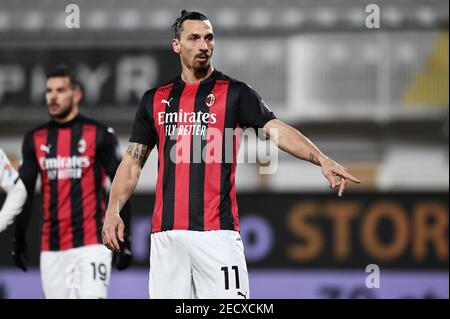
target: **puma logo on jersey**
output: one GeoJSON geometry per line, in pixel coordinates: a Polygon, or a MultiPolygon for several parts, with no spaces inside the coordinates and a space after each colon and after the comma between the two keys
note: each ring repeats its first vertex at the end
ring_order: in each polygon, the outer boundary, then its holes
{"type": "Polygon", "coordinates": [[[41,144],[40,146],[40,150],[44,151],[47,155],[48,153],[49,155],[50,151],[52,145],[51,144],[47,145],[41,144]]]}
{"type": "Polygon", "coordinates": [[[248,293],[243,293],[239,291],[238,290],[237,295],[238,295],[242,296],[244,299],[248,299],[247,298],[246,294],[248,293]]]}
{"type": "Polygon", "coordinates": [[[170,103],[173,98],[170,98],[168,101],[164,99],[162,99],[161,103],[163,103],[167,105],[169,107],[170,107],[170,103]]]}

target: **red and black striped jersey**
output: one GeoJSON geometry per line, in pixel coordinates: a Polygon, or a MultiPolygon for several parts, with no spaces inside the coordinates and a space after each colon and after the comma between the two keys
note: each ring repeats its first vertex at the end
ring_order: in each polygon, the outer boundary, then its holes
{"type": "Polygon", "coordinates": [[[154,212],[152,220],[152,232],[171,230],[194,230],[198,231],[217,230],[239,230],[238,209],[236,194],[235,176],[240,135],[235,133],[238,128],[262,128],[267,122],[275,117],[255,90],[244,83],[233,79],[216,70],[207,79],[194,83],[186,83],[179,76],[167,84],[151,89],[144,94],[135,118],[132,133],[129,141],[158,148],[158,174],[154,212]]]}
{"type": "Polygon", "coordinates": [[[51,121],[34,129],[25,135],[22,148],[22,162],[19,172],[28,192],[27,200],[21,217],[23,225],[19,222],[16,228],[16,235],[24,236],[30,213],[36,180],[39,173],[41,180],[42,206],[41,250],[64,250],[102,242],[101,234],[105,209],[105,187],[107,174],[112,179],[121,159],[118,149],[118,142],[113,130],[89,118],[79,115],[75,119],[63,124],[51,121]]]}

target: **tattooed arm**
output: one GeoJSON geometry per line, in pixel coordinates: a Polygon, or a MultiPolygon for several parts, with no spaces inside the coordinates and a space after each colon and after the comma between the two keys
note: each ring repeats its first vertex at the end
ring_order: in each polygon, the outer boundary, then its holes
{"type": "Polygon", "coordinates": [[[129,143],[128,149],[117,170],[111,186],[110,195],[103,228],[102,235],[104,244],[110,249],[114,251],[119,251],[120,247],[119,242],[124,242],[124,224],[120,216],[120,211],[134,191],[138,182],[140,176],[141,170],[151,151],[150,147],[142,144],[134,143],[129,143]]]}
{"type": "Polygon", "coordinates": [[[127,150],[127,156],[131,157],[133,160],[138,161],[141,167],[142,168],[146,161],[149,155],[151,150],[150,150],[149,146],[141,144],[135,143],[129,143],[129,146],[127,150]]]}
{"type": "Polygon", "coordinates": [[[347,179],[360,184],[360,181],[349,173],[346,168],[323,154],[311,141],[296,129],[277,119],[274,119],[266,123],[264,127],[267,136],[282,150],[300,159],[306,160],[321,167],[323,175],[327,178],[331,188],[339,186],[338,196],[342,196],[346,185],[347,179]],[[335,176],[339,179],[336,183],[335,176]]]}

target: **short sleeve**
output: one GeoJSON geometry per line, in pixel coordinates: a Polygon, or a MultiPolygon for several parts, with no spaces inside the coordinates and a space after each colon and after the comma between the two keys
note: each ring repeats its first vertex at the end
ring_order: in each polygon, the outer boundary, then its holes
{"type": "Polygon", "coordinates": [[[243,127],[250,127],[256,129],[263,128],[266,123],[271,120],[276,118],[273,112],[271,112],[265,102],[257,92],[252,88],[246,84],[244,84],[240,91],[239,102],[239,124],[243,127]]]}
{"type": "Polygon", "coordinates": [[[152,96],[151,91],[147,91],[143,96],[140,103],[139,107],[136,113],[133,125],[131,136],[129,142],[142,144],[148,146],[152,149],[155,145],[156,140],[156,136],[153,118],[151,110],[152,110],[152,96]]]}

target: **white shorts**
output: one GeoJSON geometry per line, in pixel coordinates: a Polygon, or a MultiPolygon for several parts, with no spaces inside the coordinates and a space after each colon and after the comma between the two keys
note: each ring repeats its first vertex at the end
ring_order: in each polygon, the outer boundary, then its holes
{"type": "Polygon", "coordinates": [[[45,298],[50,299],[106,298],[110,279],[111,270],[112,252],[103,245],[99,244],[95,244],[62,251],[47,251],[41,252],[40,259],[40,267],[42,284],[45,298]]]}
{"type": "Polygon", "coordinates": [[[170,299],[174,298],[181,299],[198,298],[205,299],[238,299],[249,298],[249,290],[248,273],[244,255],[243,244],[239,232],[226,230],[207,231],[173,230],[155,233],[151,234],[150,270],[149,294],[152,299],[170,299]]]}

